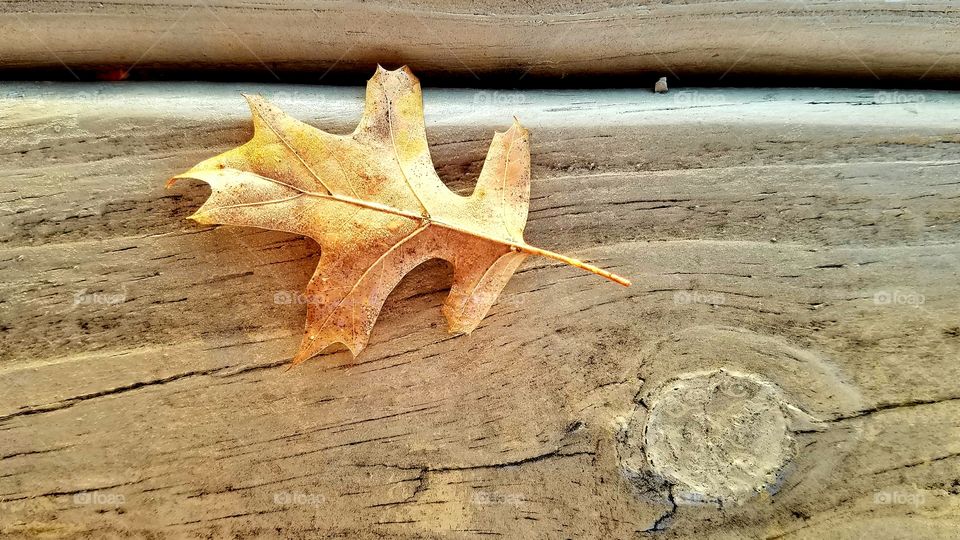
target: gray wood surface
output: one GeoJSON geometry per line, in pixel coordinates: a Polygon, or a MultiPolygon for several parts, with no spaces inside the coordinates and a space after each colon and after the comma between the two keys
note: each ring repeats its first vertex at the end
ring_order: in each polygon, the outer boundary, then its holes
{"type": "Polygon", "coordinates": [[[695,0],[682,2],[589,0],[573,3],[539,0],[529,2],[422,0],[379,2],[297,0],[219,1],[198,0],[99,2],[95,0],[20,0],[0,3],[4,39],[0,41],[0,68],[47,67],[68,78],[67,71],[100,70],[112,77],[125,70],[162,69],[178,73],[185,69],[238,70],[257,73],[267,80],[283,79],[293,72],[310,72],[314,79],[342,71],[367,75],[378,62],[392,68],[407,63],[422,77],[456,80],[472,88],[492,79],[526,82],[539,77],[608,74],[621,86],[650,88],[661,75],[686,86],[689,78],[726,82],[737,76],[836,77],[862,80],[866,86],[893,79],[919,84],[960,78],[960,9],[954,1],[893,2],[881,0],[695,0]]]}
{"type": "Polygon", "coordinates": [[[534,171],[528,241],[587,260],[634,279],[628,289],[549,261],[532,259],[522,267],[478,330],[468,337],[447,336],[439,308],[451,276],[444,264],[429,264],[415,271],[389,299],[367,349],[355,360],[340,352],[285,370],[300,338],[306,306],[282,301],[302,291],[318,259],[318,246],[294,235],[232,227],[199,227],[185,220],[208,193],[199,182],[163,190],[167,177],[249,138],[252,129],[240,92],[261,92],[301,119],[333,132],[351,131],[363,107],[359,88],[194,84],[0,84],[0,522],[4,537],[485,537],[950,538],[960,528],[960,280],[960,97],[952,93],[800,90],[626,91],[504,93],[425,89],[427,128],[438,170],[454,189],[469,191],[492,134],[517,116],[531,130],[534,171]]]}

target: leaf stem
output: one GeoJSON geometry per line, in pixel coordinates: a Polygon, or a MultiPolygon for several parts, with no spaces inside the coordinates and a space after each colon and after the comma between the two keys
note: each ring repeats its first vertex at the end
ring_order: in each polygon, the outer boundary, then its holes
{"type": "Polygon", "coordinates": [[[516,242],[499,238],[444,222],[436,219],[428,219],[431,224],[446,228],[494,242],[509,246],[512,250],[520,251],[530,254],[537,255],[556,260],[592,273],[624,286],[629,286],[632,284],[628,279],[577,259],[532,246],[522,242],[516,242]]]}
{"type": "Polygon", "coordinates": [[[554,252],[525,244],[511,244],[511,246],[521,251],[559,261],[595,274],[614,282],[624,286],[630,286],[631,282],[627,279],[623,277],[577,259],[573,258],[554,252]]]}

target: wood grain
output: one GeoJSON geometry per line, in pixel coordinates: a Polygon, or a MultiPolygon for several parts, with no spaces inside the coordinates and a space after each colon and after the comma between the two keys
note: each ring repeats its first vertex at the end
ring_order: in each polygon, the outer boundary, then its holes
{"type": "Polygon", "coordinates": [[[340,352],[285,370],[301,334],[305,308],[296,301],[318,260],[318,246],[293,235],[230,227],[198,227],[184,220],[207,196],[200,183],[162,189],[168,176],[249,138],[252,129],[240,92],[261,92],[298,117],[333,132],[348,132],[361,114],[360,88],[182,84],[7,84],[0,86],[0,292],[0,534],[11,537],[441,537],[574,538],[673,537],[948,537],[960,527],[957,462],[960,451],[960,279],[960,98],[951,93],[800,90],[503,92],[425,89],[427,128],[438,170],[455,190],[469,191],[493,133],[517,116],[531,129],[534,170],[528,240],[632,277],[628,290],[546,260],[528,261],[472,336],[447,336],[439,308],[451,277],[445,264],[428,263],[404,281],[388,301],[368,348],[355,360],[340,352]],[[700,461],[646,456],[652,435],[668,441],[686,433],[728,463],[757,457],[750,433],[781,434],[786,459],[759,494],[731,491],[710,499],[731,474],[700,461]],[[657,404],[687,401],[670,388],[709,385],[733,376],[743,387],[718,386],[711,399],[666,410],[657,404]],[[757,388],[780,405],[756,410],[757,388]],[[694,479],[681,484],[674,466],[694,479]]]}
{"type": "Polygon", "coordinates": [[[759,77],[785,77],[801,83],[808,78],[858,80],[871,87],[881,81],[900,81],[920,85],[960,79],[960,9],[951,1],[906,2],[834,0],[700,0],[677,2],[591,0],[574,4],[545,0],[531,2],[422,0],[380,2],[293,0],[194,2],[190,0],[106,2],[74,0],[15,0],[0,3],[0,18],[5,34],[0,46],[0,69],[49,68],[51,73],[68,79],[93,71],[104,77],[119,77],[124,71],[169,73],[182,79],[185,70],[216,76],[238,71],[274,82],[300,74],[316,80],[340,73],[368,74],[378,62],[393,68],[407,63],[434,85],[444,80],[472,87],[579,76],[586,81],[601,75],[618,86],[652,88],[659,76],[689,87],[689,80],[722,84],[759,77]]]}

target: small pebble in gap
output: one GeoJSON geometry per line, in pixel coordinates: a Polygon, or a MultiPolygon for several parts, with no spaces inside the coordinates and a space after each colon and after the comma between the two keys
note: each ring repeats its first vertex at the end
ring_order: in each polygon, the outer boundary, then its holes
{"type": "Polygon", "coordinates": [[[661,77],[655,84],[654,91],[657,93],[664,93],[668,92],[667,77],[661,77]]]}

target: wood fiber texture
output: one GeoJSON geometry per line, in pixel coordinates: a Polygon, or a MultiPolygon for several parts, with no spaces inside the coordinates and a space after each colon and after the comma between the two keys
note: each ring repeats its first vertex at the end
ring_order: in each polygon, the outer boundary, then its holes
{"type": "Polygon", "coordinates": [[[723,84],[736,77],[838,77],[863,81],[866,86],[894,79],[922,84],[960,79],[960,7],[949,1],[908,2],[832,0],[698,0],[683,2],[589,0],[582,2],[484,0],[479,2],[439,0],[384,2],[289,0],[196,2],[190,0],[113,2],[46,0],[27,0],[0,3],[4,36],[0,48],[4,69],[47,67],[67,78],[72,78],[63,65],[75,72],[91,70],[107,73],[160,70],[176,73],[188,70],[255,72],[272,83],[298,71],[319,78],[349,71],[366,77],[378,62],[392,68],[408,63],[418,74],[450,79],[472,88],[494,79],[524,82],[540,78],[606,75],[620,86],[652,88],[658,77],[668,76],[673,84],[694,77],[723,84]]]}
{"type": "Polygon", "coordinates": [[[527,239],[634,278],[628,290],[541,258],[526,261],[473,335],[449,336],[439,310],[451,278],[447,265],[427,262],[393,292],[362,356],[326,355],[285,371],[300,337],[306,308],[298,298],[320,257],[317,245],[296,235],[235,227],[203,227],[184,220],[208,196],[202,187],[174,192],[162,189],[168,176],[249,139],[251,127],[241,92],[262,93],[293,115],[332,133],[349,133],[362,111],[362,89],[196,84],[69,85],[0,84],[0,429],[0,533],[7,536],[102,537],[465,537],[547,538],[680,537],[949,537],[959,528],[960,389],[960,98],[950,93],[800,90],[505,92],[426,89],[426,130],[440,177],[461,194],[470,192],[494,130],[504,130],[515,114],[530,130],[533,170],[527,239]]]}

